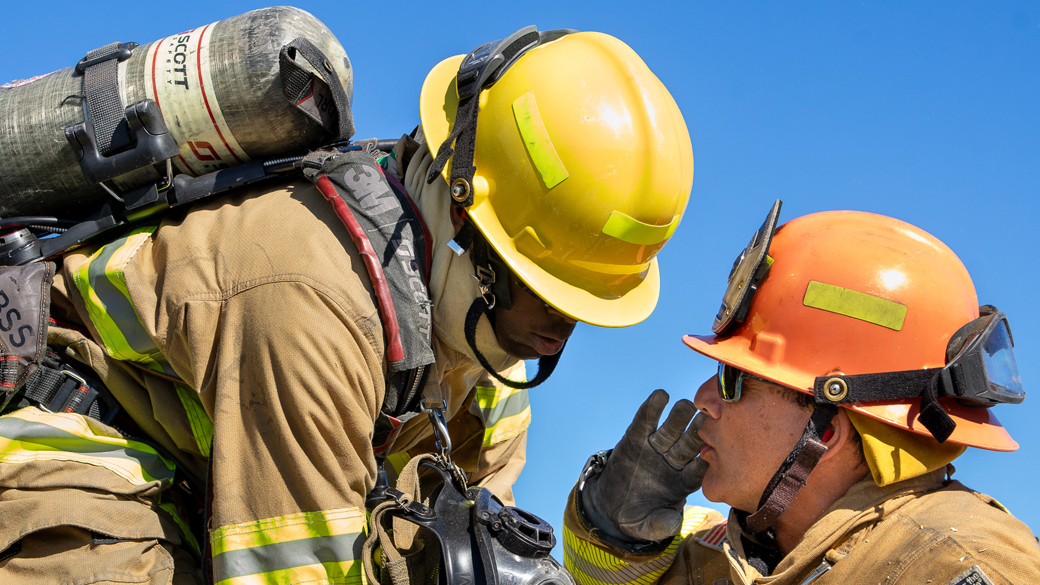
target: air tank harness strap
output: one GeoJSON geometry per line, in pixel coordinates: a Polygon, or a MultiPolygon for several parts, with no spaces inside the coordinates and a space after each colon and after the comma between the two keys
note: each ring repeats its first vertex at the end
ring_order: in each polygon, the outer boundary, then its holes
{"type": "Polygon", "coordinates": [[[393,585],[406,585],[410,584],[408,565],[410,558],[401,554],[399,546],[405,550],[412,549],[411,541],[414,536],[414,525],[404,522],[393,522],[393,531],[386,528],[386,517],[389,512],[402,508],[425,514],[429,513],[429,502],[423,503],[420,498],[420,484],[418,474],[418,466],[424,462],[434,462],[438,459],[434,454],[426,453],[410,459],[397,479],[396,488],[390,488],[386,490],[391,497],[377,506],[371,513],[369,536],[363,546],[362,553],[365,572],[369,583],[376,584],[389,582],[393,585]],[[374,552],[378,549],[381,555],[380,571],[389,575],[389,579],[380,579],[373,561],[374,552]],[[410,526],[413,534],[403,534],[410,526]]]}
{"type": "Polygon", "coordinates": [[[120,410],[119,406],[103,384],[90,378],[66,362],[61,361],[55,352],[48,350],[44,364],[35,370],[26,383],[20,406],[34,405],[49,412],[60,413],[72,413],[84,415],[106,424],[110,423],[120,410]]]}
{"type": "Polygon", "coordinates": [[[119,152],[133,145],[134,141],[121,99],[118,81],[118,63],[130,58],[138,43],[120,43],[116,42],[91,51],[76,65],[75,72],[84,76],[83,86],[86,115],[85,119],[92,120],[95,138],[99,151],[104,157],[119,152]]]}
{"type": "Polygon", "coordinates": [[[331,135],[333,142],[350,140],[355,131],[349,97],[328,57],[310,41],[302,36],[282,46],[279,57],[280,74],[282,81],[282,89],[284,97],[302,112],[319,124],[331,135]],[[297,53],[311,65],[316,74],[297,64],[295,60],[297,53]],[[327,103],[330,98],[334,106],[334,119],[329,119],[327,103]]]}

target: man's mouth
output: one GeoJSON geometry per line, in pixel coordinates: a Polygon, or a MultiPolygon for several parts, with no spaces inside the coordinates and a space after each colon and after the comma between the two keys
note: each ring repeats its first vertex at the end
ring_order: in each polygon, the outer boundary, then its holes
{"type": "Polygon", "coordinates": [[[565,340],[559,340],[533,333],[531,335],[531,346],[535,351],[544,356],[556,354],[561,351],[565,343],[565,340]]]}

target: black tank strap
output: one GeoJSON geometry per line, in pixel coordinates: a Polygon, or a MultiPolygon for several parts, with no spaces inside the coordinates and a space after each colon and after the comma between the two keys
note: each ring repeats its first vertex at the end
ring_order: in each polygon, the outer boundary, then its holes
{"type": "Polygon", "coordinates": [[[355,131],[350,104],[350,97],[347,93],[328,58],[310,40],[300,36],[282,47],[279,57],[283,95],[302,112],[320,124],[332,136],[334,141],[345,141],[352,137],[355,131]],[[304,58],[313,68],[317,75],[305,69],[294,61],[297,54],[304,58]],[[327,105],[321,102],[332,99],[335,110],[334,120],[329,120],[327,105]]]}
{"type": "Polygon", "coordinates": [[[84,76],[83,87],[85,102],[85,119],[92,120],[96,142],[100,153],[106,157],[126,149],[133,145],[134,141],[124,109],[118,86],[118,63],[129,58],[138,44],[116,42],[91,51],[76,65],[76,72],[84,76]]]}

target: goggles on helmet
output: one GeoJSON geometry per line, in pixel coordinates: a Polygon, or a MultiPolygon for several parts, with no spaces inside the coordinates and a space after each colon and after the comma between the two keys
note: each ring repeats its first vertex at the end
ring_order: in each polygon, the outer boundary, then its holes
{"type": "Polygon", "coordinates": [[[980,307],[980,317],[963,327],[952,337],[947,350],[948,362],[940,373],[939,385],[944,395],[984,406],[1005,403],[1021,404],[1025,397],[1014,353],[1014,343],[1006,315],[991,305],[980,307]]]}

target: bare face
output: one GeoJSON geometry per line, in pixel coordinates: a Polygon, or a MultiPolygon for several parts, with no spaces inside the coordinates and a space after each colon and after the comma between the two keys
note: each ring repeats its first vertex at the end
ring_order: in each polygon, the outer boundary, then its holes
{"type": "Polygon", "coordinates": [[[783,393],[795,391],[763,381],[744,379],[742,398],[736,403],[723,402],[719,395],[715,376],[702,383],[696,394],[695,405],[710,416],[698,433],[707,442],[700,455],[709,465],[702,487],[703,494],[710,501],[723,502],[739,510],[752,513],[757,510],[761,496],[773,475],[798,441],[811,414],[783,393]]]}
{"type": "Polygon", "coordinates": [[[495,332],[499,345],[510,355],[523,359],[533,359],[555,354],[562,350],[564,343],[574,331],[576,321],[568,318],[549,306],[541,299],[521,286],[519,279],[510,274],[510,289],[512,308],[508,311],[497,307],[493,309],[495,317],[495,332]]]}

